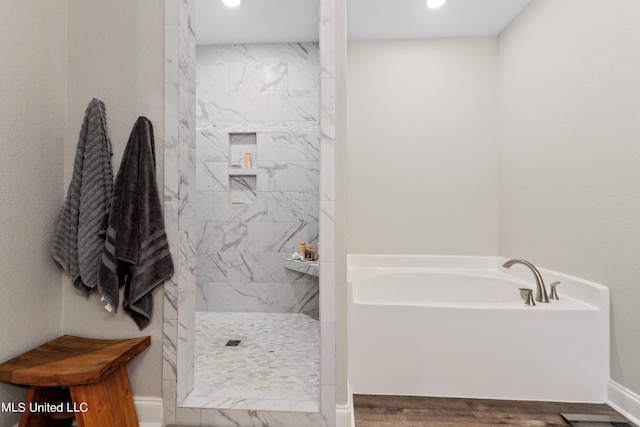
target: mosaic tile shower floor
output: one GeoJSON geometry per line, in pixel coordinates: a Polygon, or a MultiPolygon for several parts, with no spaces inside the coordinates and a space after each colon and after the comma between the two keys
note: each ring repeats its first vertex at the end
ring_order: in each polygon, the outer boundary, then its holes
{"type": "Polygon", "coordinates": [[[305,315],[288,313],[196,312],[195,331],[195,386],[182,405],[186,407],[229,409],[315,412],[319,411],[319,355],[320,327],[319,322],[305,315]],[[237,346],[226,346],[228,341],[241,340],[237,346]]]}

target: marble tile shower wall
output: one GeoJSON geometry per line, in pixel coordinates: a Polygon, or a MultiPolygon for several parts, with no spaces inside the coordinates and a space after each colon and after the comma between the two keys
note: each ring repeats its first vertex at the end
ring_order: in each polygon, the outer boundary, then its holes
{"type": "Polygon", "coordinates": [[[196,50],[196,126],[197,268],[196,311],[238,311],[303,313],[319,319],[319,297],[318,278],[287,270],[283,266],[283,259],[291,254],[302,240],[316,246],[318,237],[320,148],[320,78],[319,49],[317,43],[293,43],[219,46],[199,46],[196,50]],[[254,177],[229,176],[230,165],[238,160],[231,157],[230,134],[255,134],[255,149],[253,153],[254,177]],[[234,188],[244,188],[249,201],[242,204],[232,203],[234,188]]]}

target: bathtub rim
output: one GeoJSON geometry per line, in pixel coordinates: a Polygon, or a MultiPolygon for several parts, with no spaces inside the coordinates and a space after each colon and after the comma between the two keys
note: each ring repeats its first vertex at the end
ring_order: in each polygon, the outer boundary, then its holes
{"type": "MultiPolygon", "coordinates": [[[[473,274],[482,271],[489,271],[498,276],[512,279],[516,282],[535,289],[535,283],[531,271],[527,268],[521,268],[513,267],[509,269],[501,267],[509,258],[497,256],[440,255],[362,254],[347,254],[347,279],[350,298],[353,298],[353,286],[366,277],[367,272],[383,274],[387,272],[398,271],[447,271],[473,274]]],[[[549,291],[548,285],[556,281],[561,282],[558,288],[560,294],[568,294],[573,299],[609,312],[610,296],[608,287],[590,280],[541,267],[536,265],[549,291]]],[[[543,306],[547,304],[539,304],[535,307],[543,306]]]]}

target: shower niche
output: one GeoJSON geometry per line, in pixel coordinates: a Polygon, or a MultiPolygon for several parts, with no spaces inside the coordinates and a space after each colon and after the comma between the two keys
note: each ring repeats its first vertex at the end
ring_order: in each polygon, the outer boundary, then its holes
{"type": "Polygon", "coordinates": [[[253,133],[229,133],[229,181],[228,185],[230,202],[233,204],[242,204],[255,203],[257,196],[257,135],[254,131],[253,133]]]}

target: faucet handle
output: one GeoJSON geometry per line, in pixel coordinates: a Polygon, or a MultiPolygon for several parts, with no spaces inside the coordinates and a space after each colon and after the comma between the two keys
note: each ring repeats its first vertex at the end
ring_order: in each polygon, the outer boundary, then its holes
{"type": "Polygon", "coordinates": [[[557,281],[550,284],[550,288],[549,299],[558,300],[560,299],[557,293],[557,292],[556,288],[559,283],[560,285],[560,281],[557,281]]]}
{"type": "Polygon", "coordinates": [[[533,290],[528,288],[519,288],[520,290],[520,295],[523,300],[524,300],[526,305],[534,306],[536,305],[533,296],[533,290]]]}

